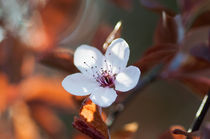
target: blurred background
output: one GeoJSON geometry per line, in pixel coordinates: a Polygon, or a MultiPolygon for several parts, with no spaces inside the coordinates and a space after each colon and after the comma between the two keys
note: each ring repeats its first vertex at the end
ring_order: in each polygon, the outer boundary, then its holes
{"type": "MultiPolygon", "coordinates": [[[[127,41],[131,50],[129,65],[138,60],[148,48],[152,46],[154,34],[160,15],[150,11],[142,6],[139,0],[56,0],[0,0],[0,124],[0,138],[5,139],[15,138],[20,139],[49,139],[53,138],[58,139],[74,138],[74,135],[82,134],[72,127],[74,116],[78,114],[79,108],[83,98],[72,96],[61,87],[61,81],[67,75],[76,72],[76,69],[70,64],[60,68],[55,68],[57,63],[64,61],[53,61],[54,55],[49,54],[55,50],[61,52],[57,56],[62,58],[66,62],[71,62],[72,56],[66,55],[67,51],[72,54],[76,47],[84,43],[98,47],[102,47],[103,43],[118,21],[122,21],[121,37],[127,41]]],[[[181,125],[188,129],[191,124],[201,100],[200,96],[196,94],[189,88],[177,81],[168,81],[159,79],[148,86],[134,98],[116,120],[112,128],[113,131],[118,130],[126,124],[132,122],[136,122],[139,127],[133,138],[140,139],[154,139],[173,125],[181,125]]],[[[161,0],[160,2],[176,12],[180,12],[176,1],[161,0]]],[[[208,114],[206,120],[207,122],[209,118],[208,114]]]]}

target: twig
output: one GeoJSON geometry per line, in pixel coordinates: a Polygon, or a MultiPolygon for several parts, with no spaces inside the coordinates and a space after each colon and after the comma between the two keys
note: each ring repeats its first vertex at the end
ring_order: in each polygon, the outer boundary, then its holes
{"type": "Polygon", "coordinates": [[[122,102],[117,104],[115,107],[110,113],[106,121],[106,122],[107,125],[110,129],[111,127],[120,113],[124,110],[125,106],[127,106],[128,103],[132,101],[131,100],[136,97],[139,93],[141,91],[148,85],[157,79],[158,76],[163,66],[164,65],[160,64],[156,66],[155,66],[151,71],[148,76],[147,76],[138,82],[137,86],[132,90],[130,91],[129,92],[130,95],[126,98],[122,102]]]}
{"type": "Polygon", "coordinates": [[[191,132],[199,130],[200,127],[207,112],[210,105],[210,90],[207,95],[206,94],[202,101],[202,103],[201,103],[199,108],[197,112],[191,127],[188,129],[188,132],[191,132]]]}

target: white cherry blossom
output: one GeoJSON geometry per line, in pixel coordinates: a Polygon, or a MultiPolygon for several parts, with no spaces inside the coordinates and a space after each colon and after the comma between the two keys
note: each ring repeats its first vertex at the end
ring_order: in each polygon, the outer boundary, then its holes
{"type": "Polygon", "coordinates": [[[77,68],[82,72],[69,75],[63,80],[62,85],[66,91],[74,95],[81,96],[89,95],[90,99],[96,104],[102,107],[107,107],[111,105],[116,99],[117,95],[116,90],[123,92],[128,91],[135,87],[139,79],[141,73],[139,69],[134,66],[130,66],[126,67],[129,57],[130,52],[128,44],[121,38],[117,38],[119,39],[114,40],[107,49],[107,50],[104,56],[98,49],[87,45],[82,45],[76,49],[74,56],[74,63],[77,68]]]}

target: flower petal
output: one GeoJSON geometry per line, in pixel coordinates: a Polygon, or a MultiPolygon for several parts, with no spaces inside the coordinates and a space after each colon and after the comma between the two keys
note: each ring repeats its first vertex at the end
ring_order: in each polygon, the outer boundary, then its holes
{"type": "Polygon", "coordinates": [[[124,39],[120,38],[113,40],[112,42],[108,48],[106,52],[105,56],[107,59],[109,63],[112,67],[112,71],[113,73],[117,73],[124,69],[126,66],[129,58],[130,52],[129,47],[127,43],[124,39]]]}
{"type": "Polygon", "coordinates": [[[139,68],[138,68],[134,66],[130,66],[128,67],[123,71],[119,73],[116,77],[115,84],[115,89],[119,91],[125,92],[132,89],[133,88],[137,85],[141,72],[140,72],[139,68]]]}
{"type": "Polygon", "coordinates": [[[99,87],[99,86],[95,80],[86,76],[81,73],[74,73],[76,74],[72,74],[68,76],[62,81],[62,85],[65,90],[70,93],[74,95],[81,96],[89,95],[95,88],[99,87]]]}
{"type": "Polygon", "coordinates": [[[77,68],[83,73],[87,75],[92,76],[94,72],[95,73],[99,68],[100,70],[102,62],[104,57],[101,52],[97,49],[93,47],[86,45],[81,45],[81,46],[77,48],[74,54],[74,63],[77,68]]]}
{"type": "Polygon", "coordinates": [[[90,98],[94,103],[102,107],[107,107],[111,105],[116,99],[117,95],[115,90],[113,88],[105,87],[107,88],[99,87],[97,88],[91,93],[90,98]]]}

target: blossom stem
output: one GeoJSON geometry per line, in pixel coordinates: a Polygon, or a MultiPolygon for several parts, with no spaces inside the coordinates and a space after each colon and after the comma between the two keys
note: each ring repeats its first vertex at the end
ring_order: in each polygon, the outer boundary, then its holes
{"type": "Polygon", "coordinates": [[[206,94],[202,101],[198,110],[195,117],[191,127],[188,129],[188,132],[191,132],[199,130],[200,127],[207,112],[209,108],[210,104],[210,92],[209,90],[208,94],[206,94]]]}
{"type": "Polygon", "coordinates": [[[129,92],[130,95],[126,98],[120,103],[118,103],[110,113],[106,121],[107,126],[108,126],[110,129],[112,125],[113,127],[113,123],[114,123],[116,119],[119,115],[125,108],[129,102],[135,98],[139,93],[141,91],[148,85],[156,80],[163,66],[164,65],[160,64],[156,66],[151,70],[151,71],[148,76],[147,76],[138,82],[137,86],[133,89],[130,91],[129,92]]]}

